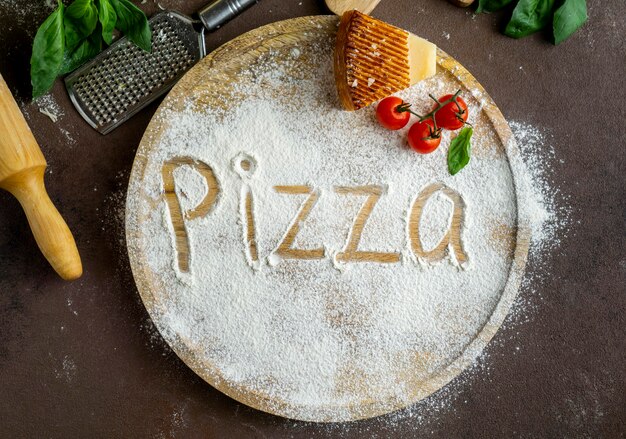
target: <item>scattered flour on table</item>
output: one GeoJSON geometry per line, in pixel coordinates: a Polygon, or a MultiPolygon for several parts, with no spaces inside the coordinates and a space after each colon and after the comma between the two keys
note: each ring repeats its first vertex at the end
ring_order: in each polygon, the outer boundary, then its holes
{"type": "Polygon", "coordinates": [[[51,94],[47,94],[40,97],[35,100],[34,103],[38,108],[39,112],[47,116],[54,124],[64,115],[63,111],[51,94]]]}
{"type": "MultiPolygon", "coordinates": [[[[234,388],[260,393],[290,406],[281,413],[298,418],[348,419],[353,413],[345,408],[371,397],[385,408],[406,405],[428,395],[432,390],[419,390],[421,382],[442,385],[457,372],[440,381],[437,375],[454,365],[460,371],[478,358],[484,345],[477,337],[487,323],[498,327],[511,304],[499,305],[506,283],[521,281],[511,268],[512,231],[521,220],[524,233],[532,233],[531,252],[538,255],[556,245],[566,222],[557,202],[559,196],[544,177],[545,149],[540,131],[521,123],[512,124],[522,156],[506,160],[481,108],[485,101],[479,90],[469,90],[470,120],[476,129],[470,165],[455,176],[448,175],[444,157],[452,134],[446,131],[440,148],[432,154],[420,157],[405,147],[406,130],[388,132],[376,125],[371,109],[353,113],[339,110],[327,45],[290,52],[294,60],[304,53],[315,60],[308,68],[287,60],[278,65],[269,57],[243,73],[227,110],[198,110],[191,104],[184,111],[164,113],[168,128],[147,161],[146,172],[129,186],[127,228],[143,235],[139,251],[146,257],[149,270],[157,274],[167,295],[158,300],[155,322],[169,343],[182,340],[204,366],[203,373],[218,383],[225,381],[234,388]],[[469,261],[460,268],[454,250],[435,264],[414,256],[406,233],[408,215],[419,192],[440,181],[461,195],[466,205],[462,239],[469,261]],[[178,271],[175,240],[160,174],[163,163],[180,155],[210,164],[221,188],[214,209],[206,216],[185,222],[191,259],[189,274],[178,271]],[[398,264],[344,263],[336,261],[365,197],[337,194],[335,186],[380,185],[384,190],[363,231],[359,249],[400,253],[398,264]],[[317,260],[280,260],[275,252],[307,195],[286,195],[275,192],[273,185],[307,185],[320,196],[291,246],[300,249],[324,248],[325,258],[317,260]],[[246,258],[241,205],[244,193],[252,193],[259,264],[251,266],[246,258]],[[246,156],[254,161],[255,166],[245,178],[233,165],[234,158],[246,156]]],[[[420,227],[425,250],[435,247],[450,227],[453,201],[439,192],[426,203],[420,227]]],[[[183,212],[192,209],[210,190],[202,176],[186,164],[175,169],[176,193],[183,212]]],[[[439,75],[400,94],[420,113],[429,109],[428,92],[437,95],[454,92],[439,75]]],[[[420,418],[421,402],[385,419],[406,416],[420,418]]],[[[447,386],[428,404],[443,407],[453,386],[447,386]]]]}
{"type": "Polygon", "coordinates": [[[43,21],[57,6],[57,2],[52,0],[0,0],[0,14],[5,14],[13,19],[6,22],[7,30],[10,31],[17,29],[21,31],[25,31],[30,35],[34,36],[38,27],[43,21]]]}
{"type": "Polygon", "coordinates": [[[60,368],[55,368],[54,372],[57,379],[66,381],[67,383],[71,383],[76,375],[77,371],[77,367],[73,359],[69,355],[65,355],[61,362],[60,368]]]}
{"type": "Polygon", "coordinates": [[[527,195],[533,221],[531,222],[533,238],[531,242],[530,253],[538,258],[543,252],[555,249],[560,245],[562,235],[569,230],[570,220],[570,210],[567,196],[556,187],[551,180],[553,171],[551,165],[557,161],[556,153],[543,132],[539,128],[523,122],[511,121],[510,125],[523,157],[527,178],[521,179],[520,184],[524,185],[523,190],[527,195]]]}
{"type": "Polygon", "coordinates": [[[59,129],[60,131],[64,136],[67,142],[66,145],[69,147],[75,146],[77,142],[76,140],[68,130],[60,127],[59,129]]]}

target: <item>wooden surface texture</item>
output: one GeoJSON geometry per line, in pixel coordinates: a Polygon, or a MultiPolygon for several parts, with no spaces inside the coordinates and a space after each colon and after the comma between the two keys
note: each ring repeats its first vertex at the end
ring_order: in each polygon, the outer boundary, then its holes
{"type": "MultiPolygon", "coordinates": [[[[160,112],[181,110],[191,105],[199,108],[223,105],[240,77],[239,72],[270,51],[312,44],[336,34],[337,17],[306,17],[276,23],[257,29],[230,42],[211,54],[190,71],[169,94],[146,131],[137,154],[130,185],[134,188],[148,170],[148,158],[168,129],[167,118],[160,117],[160,112]]],[[[130,261],[140,294],[149,312],[171,346],[184,361],[210,384],[235,399],[257,409],[284,416],[298,416],[300,408],[266,394],[251,386],[236,385],[222,378],[221,372],[181,337],[168,337],[167,322],[160,322],[161,302],[171,294],[164,289],[160,274],[150,269],[142,240],[151,238],[142,232],[141,219],[135,222],[135,212],[128,210],[127,230],[130,261]]],[[[413,400],[419,400],[439,389],[462,371],[473,359],[473,352],[480,351],[493,336],[504,318],[516,294],[525,265],[528,246],[529,230],[522,217],[517,227],[506,231],[501,240],[514,243],[510,255],[512,262],[511,274],[489,321],[461,355],[451,363],[435,372],[425,381],[410,381],[413,400]]],[[[341,262],[372,262],[390,264],[400,262],[400,253],[365,251],[358,250],[361,233],[372,210],[386,188],[380,186],[340,187],[333,188],[338,195],[363,198],[362,206],[356,217],[345,248],[336,257],[341,262]]],[[[489,130],[499,139],[498,154],[518,154],[509,127],[498,109],[471,74],[452,58],[440,50],[438,67],[452,87],[462,87],[480,94],[489,130]]],[[[426,251],[418,244],[413,244],[413,251],[426,261],[440,259],[451,246],[460,265],[467,260],[459,238],[463,220],[463,202],[457,194],[440,184],[433,184],[413,203],[410,223],[415,227],[423,207],[430,195],[442,190],[455,204],[451,230],[434,250],[426,251]]],[[[319,194],[310,186],[277,186],[273,189],[282,195],[303,198],[300,209],[277,250],[277,254],[283,259],[320,259],[326,257],[324,248],[306,249],[294,248],[294,241],[301,223],[305,221],[319,194]]],[[[166,199],[172,216],[181,272],[189,269],[189,245],[183,221],[184,214],[177,205],[172,166],[185,164],[194,165],[191,158],[166,163],[163,174],[166,199]]],[[[359,405],[340,408],[351,412],[347,419],[359,419],[380,415],[403,407],[404,403],[395,400],[382,402],[365,398],[359,405]]],[[[258,259],[254,233],[250,226],[254,223],[250,198],[245,203],[247,230],[248,255],[255,263],[258,259]]],[[[219,189],[212,175],[205,175],[210,190],[197,209],[209,210],[219,189]]],[[[328,407],[319,413],[302,419],[327,422],[336,420],[332,413],[339,407],[328,407]]],[[[410,238],[420,241],[414,231],[410,238]]],[[[241,162],[242,170],[251,164],[241,162]]]]}

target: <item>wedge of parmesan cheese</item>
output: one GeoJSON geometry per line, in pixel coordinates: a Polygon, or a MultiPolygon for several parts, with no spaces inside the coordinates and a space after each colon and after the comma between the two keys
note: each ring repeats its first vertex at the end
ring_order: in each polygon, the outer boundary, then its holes
{"type": "Polygon", "coordinates": [[[436,72],[436,64],[437,60],[436,55],[437,50],[436,46],[432,43],[409,32],[408,42],[409,52],[409,65],[410,85],[413,85],[422,80],[434,75],[436,72]]]}
{"type": "Polygon", "coordinates": [[[346,11],[341,19],[338,31],[334,56],[334,64],[335,80],[342,105],[349,111],[357,110],[394,93],[404,89],[436,73],[436,46],[417,36],[357,11],[346,11]]]}

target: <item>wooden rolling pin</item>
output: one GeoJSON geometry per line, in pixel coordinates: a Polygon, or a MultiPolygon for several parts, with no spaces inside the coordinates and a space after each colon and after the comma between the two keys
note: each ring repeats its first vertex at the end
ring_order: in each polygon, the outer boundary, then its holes
{"type": "Polygon", "coordinates": [[[0,74],[0,187],[10,192],[18,199],[26,214],[30,226],[39,248],[55,270],[63,279],[72,280],[82,276],[82,266],[79,254],[73,237],[68,227],[48,196],[44,184],[44,174],[47,163],[34,137],[2,76],[0,74]]]}

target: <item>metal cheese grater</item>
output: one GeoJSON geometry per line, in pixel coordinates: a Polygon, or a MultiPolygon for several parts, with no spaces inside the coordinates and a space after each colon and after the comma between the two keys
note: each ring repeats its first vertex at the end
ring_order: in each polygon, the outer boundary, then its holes
{"type": "Polygon", "coordinates": [[[129,41],[126,37],[122,37],[93,59],[66,77],[65,82],[70,98],[78,111],[91,126],[103,134],[107,134],[170,89],[182,75],[206,54],[204,39],[205,29],[212,32],[259,0],[216,0],[198,12],[199,20],[194,20],[178,12],[166,11],[157,14],[148,21],[152,31],[152,53],[145,52],[129,41]]]}

